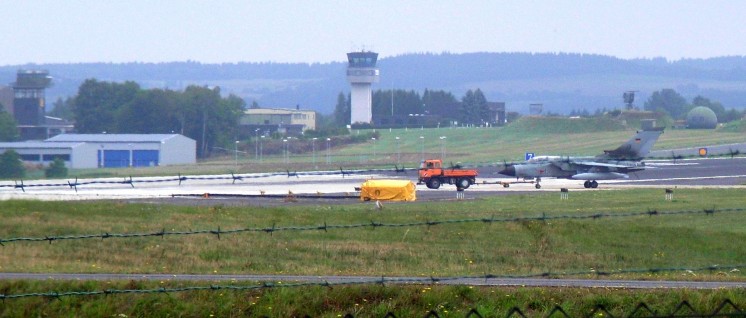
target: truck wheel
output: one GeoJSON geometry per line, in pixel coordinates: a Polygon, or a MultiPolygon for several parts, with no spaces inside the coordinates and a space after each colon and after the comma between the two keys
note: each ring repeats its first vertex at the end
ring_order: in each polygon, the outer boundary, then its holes
{"type": "Polygon", "coordinates": [[[457,181],[457,187],[464,189],[465,189],[469,188],[470,184],[469,180],[465,178],[463,178],[458,180],[457,181]]]}
{"type": "Polygon", "coordinates": [[[435,178],[431,178],[427,183],[428,188],[434,189],[438,189],[439,188],[441,184],[439,180],[435,178]]]}

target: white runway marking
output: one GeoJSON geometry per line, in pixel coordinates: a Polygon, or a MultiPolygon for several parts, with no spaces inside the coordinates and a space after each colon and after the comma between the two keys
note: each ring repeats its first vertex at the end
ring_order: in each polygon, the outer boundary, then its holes
{"type": "MultiPolygon", "coordinates": [[[[7,188],[0,189],[0,200],[17,199],[22,199],[54,201],[111,199],[124,199],[170,197],[174,194],[183,194],[200,195],[208,193],[255,195],[266,194],[278,195],[286,194],[290,191],[297,194],[355,193],[355,187],[359,187],[367,179],[376,178],[397,179],[368,174],[364,175],[331,175],[299,176],[299,177],[276,176],[257,178],[245,178],[234,183],[232,179],[224,180],[206,180],[188,179],[179,185],[178,181],[159,182],[155,183],[137,182],[138,181],[165,179],[169,177],[150,177],[134,178],[134,188],[128,184],[95,184],[78,186],[77,192],[66,185],[67,180],[41,180],[23,181],[26,186],[24,193],[21,189],[7,188]],[[46,187],[27,187],[34,184],[65,184],[64,186],[46,187]]],[[[122,181],[123,178],[95,179],[99,181],[122,181]]],[[[231,175],[220,175],[218,176],[199,176],[202,177],[231,177],[231,175]]],[[[77,182],[84,183],[94,179],[81,179],[77,182]]]]}

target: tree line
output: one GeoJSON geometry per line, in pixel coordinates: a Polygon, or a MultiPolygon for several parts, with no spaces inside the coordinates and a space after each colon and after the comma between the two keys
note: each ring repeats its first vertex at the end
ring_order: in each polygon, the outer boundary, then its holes
{"type": "Polygon", "coordinates": [[[221,97],[219,87],[189,86],[184,91],[176,91],[168,89],[142,89],[137,83],[130,81],[119,83],[88,79],[80,86],[77,95],[66,100],[58,100],[51,114],[73,119],[77,133],[118,133],[159,134],[179,133],[197,141],[197,157],[208,157],[214,146],[228,145],[233,142],[238,134],[239,117],[246,106],[244,100],[234,95],[221,97]]]}
{"type": "MultiPolygon", "coordinates": [[[[664,89],[653,92],[649,98],[644,103],[643,110],[659,113],[673,120],[681,120],[686,119],[687,114],[695,107],[703,106],[712,110],[717,117],[718,123],[725,123],[740,120],[746,116],[746,110],[740,111],[734,108],[727,109],[719,102],[700,95],[694,97],[691,102],[674,90],[672,89],[664,89]]],[[[608,113],[620,113],[622,110],[607,110],[605,107],[597,109],[592,113],[585,109],[573,109],[568,116],[591,117],[596,117],[603,116],[608,113]]]]}
{"type": "MultiPolygon", "coordinates": [[[[447,124],[451,122],[457,122],[464,125],[480,125],[494,122],[495,119],[490,117],[490,112],[486,98],[480,89],[468,90],[459,101],[452,93],[442,90],[431,90],[427,89],[421,94],[413,90],[398,90],[377,90],[372,93],[372,119],[374,123],[379,123],[389,118],[417,115],[418,116],[435,116],[440,124],[447,124]]],[[[337,103],[332,115],[334,124],[340,126],[349,125],[351,118],[351,96],[340,92],[337,98],[337,103]]]]}
{"type": "Polygon", "coordinates": [[[673,119],[684,119],[691,109],[696,107],[703,106],[711,109],[717,117],[719,123],[725,123],[741,119],[746,113],[746,111],[740,112],[733,108],[726,110],[724,106],[718,101],[714,101],[702,96],[698,96],[694,97],[691,103],[673,89],[663,89],[653,93],[643,106],[645,110],[665,113],[673,119]]]}

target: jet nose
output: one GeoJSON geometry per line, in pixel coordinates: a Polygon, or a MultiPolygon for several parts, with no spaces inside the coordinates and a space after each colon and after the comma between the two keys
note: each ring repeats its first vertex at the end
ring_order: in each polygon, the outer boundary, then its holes
{"type": "Polygon", "coordinates": [[[502,170],[498,172],[500,174],[510,176],[515,176],[516,172],[515,167],[512,165],[508,165],[510,166],[507,166],[502,170]]]}

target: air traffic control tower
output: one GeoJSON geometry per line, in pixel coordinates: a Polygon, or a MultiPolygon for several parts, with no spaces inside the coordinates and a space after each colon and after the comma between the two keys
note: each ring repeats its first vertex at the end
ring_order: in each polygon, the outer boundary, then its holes
{"type": "Polygon", "coordinates": [[[360,123],[364,123],[368,124],[372,122],[372,99],[371,84],[379,81],[379,70],[376,66],[378,53],[361,51],[363,52],[355,52],[347,53],[348,61],[347,78],[351,86],[351,124],[360,123]]]}

